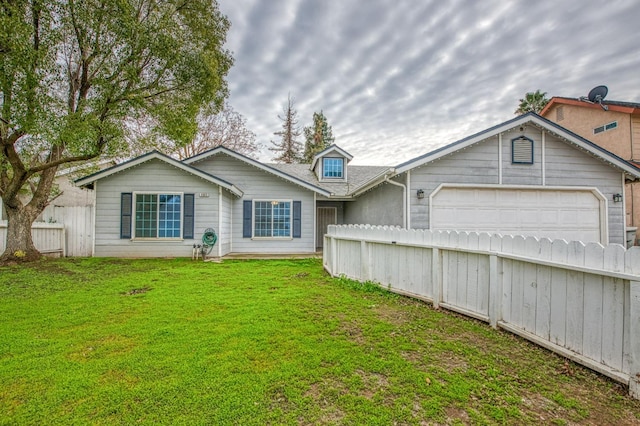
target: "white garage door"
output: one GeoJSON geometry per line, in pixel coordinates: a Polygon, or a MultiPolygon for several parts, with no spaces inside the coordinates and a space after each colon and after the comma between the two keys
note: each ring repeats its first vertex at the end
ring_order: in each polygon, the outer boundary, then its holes
{"type": "Polygon", "coordinates": [[[457,230],[498,233],[505,235],[522,235],[581,241],[606,243],[606,219],[603,198],[594,191],[587,189],[554,189],[542,188],[530,189],[502,187],[454,187],[442,186],[431,195],[431,229],[438,230],[450,229],[457,230]]]}

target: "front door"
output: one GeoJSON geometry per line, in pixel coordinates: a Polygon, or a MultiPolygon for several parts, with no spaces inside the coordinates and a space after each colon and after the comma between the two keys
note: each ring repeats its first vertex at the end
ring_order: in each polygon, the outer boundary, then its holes
{"type": "Polygon", "coordinates": [[[326,234],[328,225],[337,224],[337,207],[317,207],[317,227],[316,242],[317,248],[321,250],[323,248],[324,236],[326,234]]]}

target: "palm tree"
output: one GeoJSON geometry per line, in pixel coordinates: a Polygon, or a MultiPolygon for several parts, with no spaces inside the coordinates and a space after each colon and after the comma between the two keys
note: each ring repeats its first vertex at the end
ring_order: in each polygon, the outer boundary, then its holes
{"type": "Polygon", "coordinates": [[[539,114],[549,101],[549,100],[546,96],[546,92],[542,92],[542,94],[539,89],[534,92],[530,92],[526,93],[524,99],[520,99],[520,103],[518,109],[514,113],[518,115],[524,114],[528,112],[534,112],[539,114]]]}

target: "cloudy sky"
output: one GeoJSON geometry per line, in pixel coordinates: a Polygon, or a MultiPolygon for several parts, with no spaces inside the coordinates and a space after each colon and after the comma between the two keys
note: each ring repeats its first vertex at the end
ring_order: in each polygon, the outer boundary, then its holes
{"type": "Polygon", "coordinates": [[[226,45],[233,53],[235,63],[228,77],[231,106],[246,118],[248,126],[264,146],[259,160],[270,161],[274,154],[267,150],[282,124],[277,115],[282,115],[289,93],[294,100],[300,126],[311,125],[313,111],[323,111],[333,129],[336,143],[354,156],[353,164],[394,165],[512,118],[519,100],[527,92],[540,89],[550,96],[580,97],[597,85],[606,84],[609,89],[608,100],[640,102],[640,3],[636,0],[528,0],[524,1],[486,0],[219,0],[220,9],[232,21],[226,45]]]}

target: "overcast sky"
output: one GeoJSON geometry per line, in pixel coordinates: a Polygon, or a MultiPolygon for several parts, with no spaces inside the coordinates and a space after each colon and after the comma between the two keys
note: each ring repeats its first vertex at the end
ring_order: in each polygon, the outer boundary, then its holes
{"type": "Polygon", "coordinates": [[[550,96],[578,97],[586,95],[591,88],[603,84],[609,87],[608,100],[640,102],[640,2],[636,0],[542,0],[538,1],[474,0],[219,0],[220,10],[232,21],[226,42],[236,61],[228,77],[231,106],[246,118],[248,126],[264,146],[259,160],[270,162],[274,154],[267,150],[282,124],[277,115],[282,115],[289,93],[294,100],[300,126],[311,125],[313,111],[323,111],[332,127],[336,143],[354,156],[353,164],[394,165],[512,118],[519,102],[526,92],[540,89],[550,96]]]}

